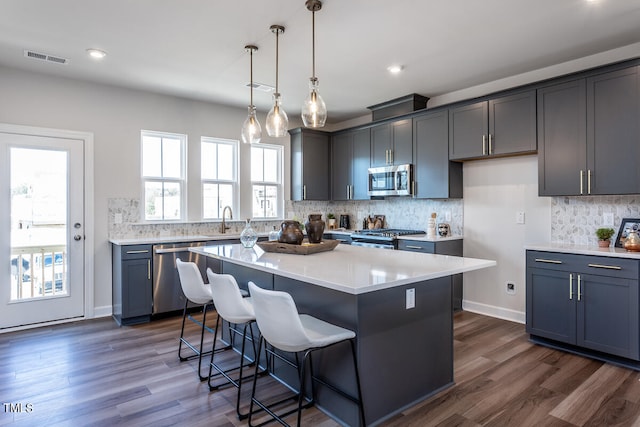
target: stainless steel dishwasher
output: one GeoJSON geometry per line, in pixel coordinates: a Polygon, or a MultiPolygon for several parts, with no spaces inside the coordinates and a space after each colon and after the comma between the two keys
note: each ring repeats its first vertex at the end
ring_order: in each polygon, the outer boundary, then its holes
{"type": "Polygon", "coordinates": [[[178,258],[183,261],[188,262],[193,262],[197,264],[203,278],[206,283],[206,257],[200,255],[189,251],[189,247],[200,247],[214,242],[189,242],[187,243],[178,243],[153,245],[153,307],[152,314],[161,314],[183,309],[184,307],[186,298],[182,290],[176,266],[176,259],[178,258]]]}

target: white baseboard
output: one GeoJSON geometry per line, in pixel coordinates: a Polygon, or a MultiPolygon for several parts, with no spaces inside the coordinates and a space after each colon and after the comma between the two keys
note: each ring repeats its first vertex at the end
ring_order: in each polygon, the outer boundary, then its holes
{"type": "Polygon", "coordinates": [[[526,314],[527,313],[504,308],[466,300],[463,300],[462,306],[463,310],[501,319],[523,324],[526,324],[526,314]]]}
{"type": "Polygon", "coordinates": [[[112,307],[110,304],[109,306],[95,307],[94,308],[93,318],[108,317],[112,315],[112,307]]]}

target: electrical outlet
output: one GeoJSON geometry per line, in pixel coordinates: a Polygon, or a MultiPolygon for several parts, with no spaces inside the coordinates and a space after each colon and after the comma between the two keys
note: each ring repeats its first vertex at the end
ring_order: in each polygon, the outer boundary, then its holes
{"type": "Polygon", "coordinates": [[[603,213],[603,221],[602,225],[606,227],[612,227],[614,224],[614,214],[612,213],[603,213]]]}
{"type": "Polygon", "coordinates": [[[515,283],[511,282],[507,282],[506,285],[506,293],[509,294],[516,294],[515,283]]]}
{"type": "Polygon", "coordinates": [[[406,309],[410,309],[415,308],[415,288],[411,288],[406,290],[406,309]]]}
{"type": "Polygon", "coordinates": [[[516,212],[516,224],[525,224],[525,212],[523,211],[520,211],[516,212]]]}

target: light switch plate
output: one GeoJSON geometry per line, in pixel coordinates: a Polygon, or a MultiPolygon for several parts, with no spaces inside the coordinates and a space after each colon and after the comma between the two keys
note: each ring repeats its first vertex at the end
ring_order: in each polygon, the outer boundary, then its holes
{"type": "Polygon", "coordinates": [[[523,211],[520,211],[516,212],[516,224],[525,224],[525,212],[523,211]]]}
{"type": "Polygon", "coordinates": [[[415,308],[415,288],[411,288],[406,290],[406,309],[410,309],[415,308]]]}

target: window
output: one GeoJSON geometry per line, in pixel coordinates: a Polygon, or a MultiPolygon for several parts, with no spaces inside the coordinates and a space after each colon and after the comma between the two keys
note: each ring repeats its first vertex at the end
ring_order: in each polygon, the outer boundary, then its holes
{"type": "Polygon", "coordinates": [[[201,168],[202,190],[203,219],[221,219],[223,210],[226,205],[236,209],[237,191],[237,163],[238,141],[205,137],[201,138],[201,168]]]}
{"type": "Polygon", "coordinates": [[[281,212],[283,208],[282,171],[282,147],[262,144],[252,146],[251,151],[251,173],[253,206],[252,210],[254,218],[277,218],[282,216],[281,212]]]}
{"type": "Polygon", "coordinates": [[[144,220],[151,221],[180,220],[184,218],[185,194],[185,160],[186,135],[164,133],[148,131],[141,131],[142,147],[142,169],[144,200],[144,220]]]}

